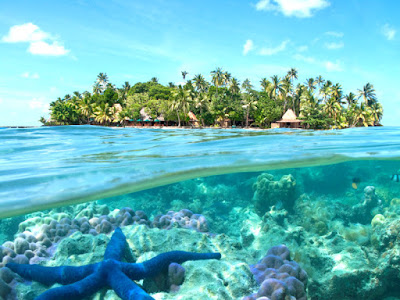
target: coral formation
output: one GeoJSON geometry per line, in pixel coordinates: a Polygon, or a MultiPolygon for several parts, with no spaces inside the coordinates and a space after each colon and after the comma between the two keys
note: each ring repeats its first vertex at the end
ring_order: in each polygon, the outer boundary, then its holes
{"type": "Polygon", "coordinates": [[[200,232],[208,232],[208,225],[206,219],[203,215],[199,214],[193,214],[193,212],[187,209],[183,209],[178,212],[170,211],[165,215],[157,215],[154,219],[152,223],[152,227],[163,229],[170,229],[174,227],[193,229],[200,232]]]}
{"type": "Polygon", "coordinates": [[[255,277],[256,280],[261,286],[258,292],[244,298],[243,300],[265,299],[261,297],[267,297],[266,299],[278,300],[280,299],[307,300],[306,290],[308,279],[307,273],[294,261],[290,260],[290,250],[284,245],[279,245],[269,249],[266,256],[259,261],[256,265],[251,265],[250,268],[255,277]]]}
{"type": "Polygon", "coordinates": [[[381,214],[383,211],[383,202],[376,193],[376,190],[374,186],[366,186],[363,192],[362,201],[352,206],[339,202],[335,204],[332,211],[335,213],[335,218],[341,220],[347,224],[350,223],[371,224],[372,218],[377,214],[381,214]]]}
{"type": "Polygon", "coordinates": [[[261,216],[266,212],[273,206],[277,206],[277,208],[284,208],[290,211],[293,207],[295,199],[295,193],[296,181],[292,175],[285,175],[281,177],[279,181],[275,181],[273,175],[267,173],[263,173],[257,177],[257,181],[253,184],[253,188],[254,194],[253,199],[256,212],[261,216]]]}
{"type": "MultiPolygon", "coordinates": [[[[154,277],[160,273],[167,272],[171,263],[175,263],[179,264],[189,260],[221,259],[221,253],[197,253],[178,251],[166,252],[142,263],[125,263],[121,262],[126,252],[128,245],[126,238],[121,229],[117,227],[105,252],[103,261],[99,263],[86,265],[77,267],[70,266],[56,267],[47,267],[36,265],[9,263],[6,266],[26,279],[40,282],[46,285],[51,285],[55,283],[63,284],[64,286],[51,289],[40,295],[37,299],[81,299],[93,294],[102,288],[108,286],[115,290],[115,291],[121,299],[153,299],[141,288],[131,280],[138,280],[150,277],[154,277]]],[[[174,273],[174,265],[171,272],[177,276],[171,276],[179,281],[179,271],[174,273]]]]}
{"type": "MultiPolygon", "coordinates": [[[[155,227],[169,229],[172,227],[179,227],[196,230],[202,232],[208,232],[207,222],[204,216],[198,214],[194,214],[188,210],[183,210],[179,212],[169,212],[164,217],[160,216],[156,217],[154,221],[149,220],[146,214],[140,210],[135,211],[128,207],[125,207],[111,212],[106,205],[99,205],[92,203],[87,205],[80,205],[69,211],[65,212],[60,212],[54,210],[48,214],[44,214],[40,215],[36,214],[19,224],[19,232],[16,236],[13,242],[9,241],[0,246],[0,269],[8,263],[29,264],[36,264],[53,256],[58,246],[58,243],[75,232],[80,232],[86,234],[97,235],[103,233],[107,234],[113,231],[120,226],[125,226],[133,224],[144,225],[151,228],[155,227]],[[160,223],[160,218],[164,221],[160,223]]],[[[3,294],[8,294],[12,292],[11,286],[6,282],[1,282],[3,294]]],[[[80,250],[80,243],[73,246],[80,250]]],[[[81,251],[87,251],[84,247],[81,251]]]]}

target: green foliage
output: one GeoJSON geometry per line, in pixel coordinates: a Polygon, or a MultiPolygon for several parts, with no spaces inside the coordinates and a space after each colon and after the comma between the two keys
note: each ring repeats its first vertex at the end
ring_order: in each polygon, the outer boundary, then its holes
{"type": "Polygon", "coordinates": [[[146,112],[153,120],[161,116],[167,122],[189,125],[189,112],[193,112],[202,126],[224,126],[226,119],[234,125],[249,126],[270,127],[271,123],[281,119],[282,115],[290,108],[300,117],[305,128],[318,129],[341,128],[356,126],[370,126],[379,125],[383,115],[383,109],[377,99],[373,84],[367,83],[356,95],[352,93],[344,95],[340,84],[325,80],[321,76],[308,78],[304,84],[294,84],[298,77],[297,70],[292,67],[284,77],[273,75],[270,79],[264,78],[259,82],[261,91],[257,91],[248,78],[241,83],[228,72],[219,67],[210,73],[213,80],[209,83],[202,74],[197,74],[191,79],[186,71],[182,71],[182,78],[186,81],[182,87],[171,82],[166,85],[160,84],[155,76],[149,82],[138,82],[132,86],[127,81],[118,89],[110,82],[106,73],[99,73],[93,87],[93,93],[85,92],[81,94],[77,91],[58,99],[50,104],[51,120],[48,124],[44,118],[40,120],[43,124],[66,125],[70,124],[125,125],[130,121],[142,118],[140,111],[144,108],[146,112]],[[357,96],[363,100],[358,103],[357,96]]]}

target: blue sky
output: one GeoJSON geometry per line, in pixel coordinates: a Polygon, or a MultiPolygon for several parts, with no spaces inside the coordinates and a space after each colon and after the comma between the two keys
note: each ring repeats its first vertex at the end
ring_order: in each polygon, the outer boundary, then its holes
{"type": "Polygon", "coordinates": [[[90,91],[98,73],[104,71],[118,88],[127,80],[132,84],[141,81],[146,81],[155,76],[163,84],[182,81],[181,70],[187,70],[190,78],[200,72],[210,81],[210,71],[220,66],[242,81],[248,77],[257,88],[261,78],[276,75],[284,76],[291,66],[298,70],[300,82],[319,75],[342,84],[345,93],[355,92],[369,81],[374,85],[378,98],[384,108],[383,125],[400,125],[400,90],[397,86],[400,72],[400,22],[398,16],[400,1],[386,0],[292,0],[182,1],[168,0],[136,1],[120,0],[98,1],[81,0],[61,1],[2,1],[0,13],[0,125],[38,125],[40,116],[48,117],[48,103],[73,91],[90,91]]]}

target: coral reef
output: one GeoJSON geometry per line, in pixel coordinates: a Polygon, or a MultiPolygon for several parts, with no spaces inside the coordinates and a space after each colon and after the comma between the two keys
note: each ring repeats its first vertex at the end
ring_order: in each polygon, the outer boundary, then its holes
{"type": "Polygon", "coordinates": [[[347,205],[339,204],[339,203],[335,206],[334,210],[336,214],[336,218],[342,220],[346,223],[352,222],[350,223],[370,224],[374,216],[379,213],[383,212],[382,200],[380,200],[377,194],[374,186],[365,186],[364,191],[362,202],[350,207],[347,205]]]}
{"type": "Polygon", "coordinates": [[[152,223],[152,227],[163,229],[170,229],[174,227],[184,228],[191,229],[201,232],[209,232],[208,225],[206,219],[203,215],[199,214],[193,214],[193,212],[187,209],[183,209],[178,212],[170,211],[165,215],[160,214],[155,217],[152,223]]]}
{"type": "MultiPolygon", "coordinates": [[[[98,205],[94,203],[83,205],[68,208],[62,213],[58,208],[47,213],[35,213],[29,218],[19,224],[19,233],[16,234],[14,241],[9,241],[0,246],[0,269],[8,263],[29,264],[37,264],[52,257],[56,251],[60,242],[66,237],[76,232],[87,234],[96,235],[103,233],[107,234],[113,231],[118,227],[132,225],[130,224],[144,225],[151,228],[156,227],[168,229],[175,227],[180,227],[203,232],[208,232],[207,222],[204,216],[198,214],[194,214],[188,210],[183,210],[177,213],[171,212],[163,217],[163,222],[159,223],[159,218],[155,218],[155,221],[150,221],[145,213],[140,210],[135,211],[128,207],[115,210],[111,212],[106,205],[98,205]]],[[[3,281],[0,283],[2,294],[7,295],[12,293],[12,284],[3,281]]],[[[78,243],[73,246],[77,249],[82,249],[82,252],[87,251],[87,246],[78,243]]]]}
{"type": "Polygon", "coordinates": [[[269,249],[266,256],[259,261],[256,265],[251,265],[250,268],[256,279],[256,280],[261,286],[258,292],[250,296],[244,297],[243,300],[247,300],[264,299],[260,297],[267,297],[267,299],[277,300],[282,299],[305,300],[307,299],[306,290],[308,279],[307,273],[294,261],[290,260],[290,250],[284,245],[279,245],[269,249]]]}
{"type": "Polygon", "coordinates": [[[253,195],[254,206],[257,213],[261,216],[266,212],[273,206],[277,206],[277,208],[284,208],[291,211],[293,207],[295,199],[295,193],[296,181],[292,175],[285,175],[281,177],[279,181],[275,181],[273,175],[266,173],[264,173],[257,177],[257,181],[253,185],[254,197],[253,195]]]}
{"type": "MultiPolygon", "coordinates": [[[[160,273],[169,272],[169,266],[173,263],[179,264],[189,260],[221,259],[221,253],[196,253],[180,251],[175,251],[163,253],[153,258],[142,263],[125,263],[121,262],[126,252],[128,245],[126,238],[121,229],[117,227],[105,252],[103,261],[99,263],[86,265],[77,267],[72,266],[52,267],[48,267],[36,265],[9,263],[5,266],[28,280],[32,280],[40,282],[46,285],[52,285],[55,283],[59,283],[65,286],[50,289],[39,296],[37,299],[81,299],[93,294],[104,287],[111,287],[121,299],[153,299],[141,288],[131,280],[138,280],[150,277],[154,277],[160,273]]],[[[179,280],[183,277],[174,272],[175,266],[172,266],[171,273],[177,276],[170,276],[179,280]]]]}

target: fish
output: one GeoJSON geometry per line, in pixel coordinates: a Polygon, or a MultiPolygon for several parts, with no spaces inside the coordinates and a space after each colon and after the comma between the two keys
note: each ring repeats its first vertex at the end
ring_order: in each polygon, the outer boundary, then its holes
{"type": "Polygon", "coordinates": [[[360,178],[356,177],[355,176],[352,180],[352,184],[351,184],[353,189],[358,189],[358,186],[361,181],[360,178]]]}
{"type": "Polygon", "coordinates": [[[395,182],[400,182],[400,174],[394,174],[391,176],[391,180],[395,182]]]}

